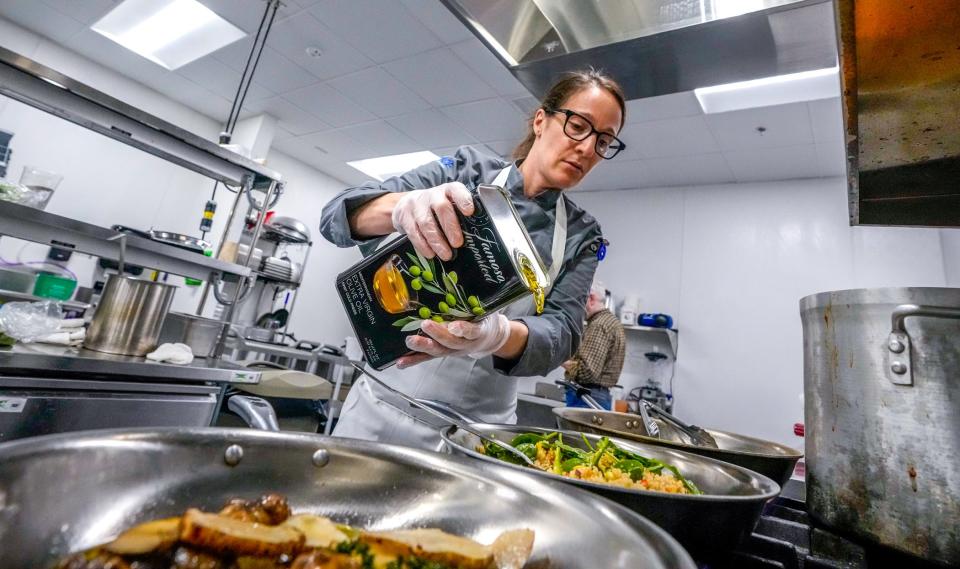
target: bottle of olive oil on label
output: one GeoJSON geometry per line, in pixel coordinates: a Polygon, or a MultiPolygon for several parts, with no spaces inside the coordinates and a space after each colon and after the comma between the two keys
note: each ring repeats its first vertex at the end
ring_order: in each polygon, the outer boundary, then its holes
{"type": "Polygon", "coordinates": [[[542,311],[544,292],[550,285],[546,270],[506,192],[498,186],[481,185],[474,192],[475,213],[470,217],[459,216],[465,244],[455,251],[452,260],[427,259],[417,253],[407,237],[401,236],[382,247],[369,257],[340,274],[336,281],[337,291],[359,340],[366,359],[375,369],[382,370],[410,352],[404,343],[407,336],[419,333],[423,320],[430,319],[439,322],[480,319],[515,301],[532,295],[537,312],[542,311]]]}

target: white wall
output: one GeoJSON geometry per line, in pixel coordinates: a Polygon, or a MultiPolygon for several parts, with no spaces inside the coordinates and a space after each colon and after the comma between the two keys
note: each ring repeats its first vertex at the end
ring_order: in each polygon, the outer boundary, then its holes
{"type": "MultiPolygon", "coordinates": [[[[203,207],[213,188],[212,180],[13,100],[0,96],[0,129],[14,132],[12,161],[7,177],[17,180],[24,164],[61,173],[65,177],[46,210],[103,226],[121,224],[143,229],[154,228],[199,236],[198,227],[203,207]]],[[[345,184],[279,152],[268,153],[268,165],[283,175],[287,191],[276,207],[278,214],[294,216],[306,222],[314,233],[315,248],[304,274],[305,280],[290,329],[299,337],[340,344],[350,328],[334,295],[333,276],[360,256],[358,252],[338,250],[319,236],[319,218],[322,205],[345,184]]],[[[216,121],[166,97],[145,86],[0,18],[0,44],[143,110],[213,141],[222,126],[216,121]]],[[[7,238],[0,239],[0,255],[9,260],[42,260],[48,248],[7,238]]],[[[233,196],[221,188],[217,194],[218,209],[213,232],[207,236],[215,245],[220,239],[233,196]]],[[[199,287],[182,287],[176,292],[174,310],[193,312],[199,298],[199,287]]],[[[95,259],[76,254],[69,266],[88,287],[95,259]]],[[[182,284],[182,278],[171,277],[173,283],[182,284]]]]}
{"type": "Polygon", "coordinates": [[[801,442],[792,435],[792,424],[802,421],[802,332],[797,301],[804,296],[826,290],[889,286],[960,286],[960,230],[852,227],[848,226],[845,180],[831,179],[609,192],[579,192],[570,197],[598,218],[612,244],[597,274],[615,294],[640,293],[643,311],[672,313],[679,331],[679,354],[674,387],[677,414],[694,423],[740,432],[799,446],[801,442]]]}

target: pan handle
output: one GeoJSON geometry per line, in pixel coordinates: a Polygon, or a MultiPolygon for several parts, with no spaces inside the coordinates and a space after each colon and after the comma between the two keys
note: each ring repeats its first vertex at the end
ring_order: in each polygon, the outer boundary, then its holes
{"type": "Polygon", "coordinates": [[[956,319],[960,319],[960,308],[931,306],[911,304],[903,304],[896,307],[891,314],[891,332],[888,339],[887,350],[888,360],[885,370],[888,378],[893,384],[909,386],[913,386],[913,370],[911,350],[911,341],[905,327],[905,322],[908,317],[926,317],[956,319]]]}

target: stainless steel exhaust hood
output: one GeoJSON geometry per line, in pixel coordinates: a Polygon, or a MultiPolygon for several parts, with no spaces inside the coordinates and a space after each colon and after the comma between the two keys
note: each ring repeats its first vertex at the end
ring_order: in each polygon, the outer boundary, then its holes
{"type": "Polygon", "coordinates": [[[850,219],[852,224],[960,227],[960,12],[956,0],[925,0],[921,2],[891,2],[887,0],[837,0],[844,116],[846,129],[850,219]]]}
{"type": "Polygon", "coordinates": [[[698,88],[835,66],[837,57],[833,8],[831,0],[443,0],[449,9],[463,21],[533,94],[540,97],[561,72],[593,66],[612,74],[623,85],[629,99],[687,91],[698,88]]]}

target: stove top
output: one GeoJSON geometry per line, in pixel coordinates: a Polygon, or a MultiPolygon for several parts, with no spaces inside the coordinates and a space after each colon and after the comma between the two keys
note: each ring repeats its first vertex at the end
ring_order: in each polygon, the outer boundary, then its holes
{"type": "Polygon", "coordinates": [[[805,486],[802,481],[791,480],[785,486],[780,496],[768,503],[753,533],[741,546],[726,559],[698,564],[701,569],[871,569],[883,567],[896,567],[906,569],[933,569],[941,567],[889,548],[819,526],[808,514],[805,502],[805,486]]]}

